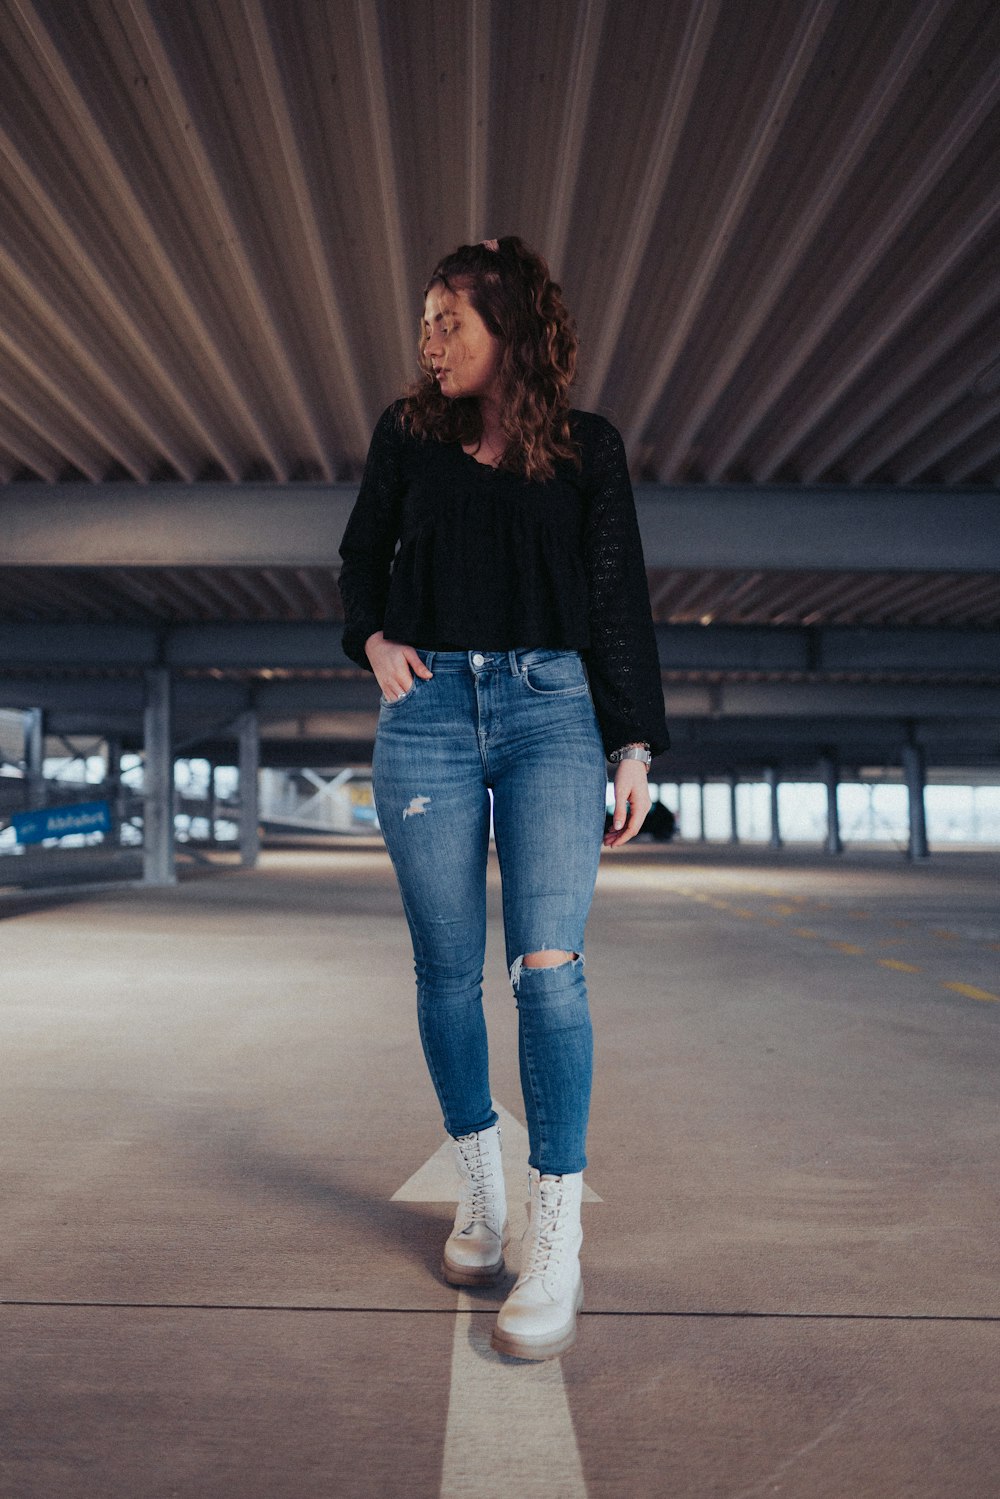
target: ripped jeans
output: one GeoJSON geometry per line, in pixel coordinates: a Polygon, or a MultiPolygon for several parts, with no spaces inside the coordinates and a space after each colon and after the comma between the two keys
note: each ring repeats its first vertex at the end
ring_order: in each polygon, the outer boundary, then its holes
{"type": "Polygon", "coordinates": [[[592,1074],[592,1034],[584,972],[584,930],[593,895],[603,838],[607,777],[603,745],[581,657],[572,650],[448,651],[417,650],[434,675],[429,681],[415,676],[411,688],[394,703],[382,698],[373,761],[373,788],[379,820],[398,882],[414,951],[420,1038],[448,1132],[455,1137],[488,1127],[497,1120],[491,1097],[482,986],[486,941],[486,877],[492,789],[494,834],[501,878],[507,965],[518,1011],[519,1069],[530,1144],[529,1163],[545,1174],[583,1171],[592,1074]],[[561,949],[572,956],[547,968],[524,965],[523,957],[546,949],[561,949]]]}

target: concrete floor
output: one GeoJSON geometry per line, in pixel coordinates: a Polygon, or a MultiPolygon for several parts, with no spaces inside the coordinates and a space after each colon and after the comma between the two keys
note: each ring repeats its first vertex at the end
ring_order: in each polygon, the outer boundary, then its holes
{"type": "MultiPolygon", "coordinates": [[[[577,1345],[563,1360],[529,1367],[489,1352],[491,1320],[504,1290],[458,1293],[437,1271],[451,1216],[447,1150],[416,1035],[409,943],[389,862],[376,847],[269,850],[257,870],[186,871],[177,889],[11,896],[0,902],[3,1222],[0,1284],[0,1492],[4,1499],[327,1499],[331,1496],[664,1499],[995,1499],[1000,1493],[1000,1236],[997,1232],[1000,1026],[1000,860],[990,855],[941,855],[916,868],[890,853],[849,853],[836,862],[811,853],[636,845],[604,857],[586,943],[597,1058],[584,1224],[585,1312],[577,1345]]],[[[486,988],[495,1099],[506,1115],[508,1180],[518,1191],[526,1148],[516,1063],[515,1013],[504,964],[497,869],[492,861],[486,988]]]]}

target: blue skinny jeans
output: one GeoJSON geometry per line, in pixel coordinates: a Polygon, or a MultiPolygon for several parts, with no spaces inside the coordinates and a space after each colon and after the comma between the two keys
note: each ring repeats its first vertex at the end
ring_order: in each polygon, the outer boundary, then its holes
{"type": "Polygon", "coordinates": [[[530,1144],[529,1163],[545,1174],[583,1171],[592,1075],[593,1040],[584,972],[584,933],[596,879],[603,837],[607,778],[604,749],[581,657],[573,650],[447,651],[417,649],[434,676],[419,678],[396,702],[381,701],[373,761],[373,789],[379,821],[397,879],[413,945],[420,1038],[448,1132],[456,1137],[494,1124],[482,990],[486,940],[486,875],[492,789],[494,834],[501,875],[506,957],[518,1014],[520,1077],[530,1144]],[[545,949],[561,949],[573,956],[548,967],[525,966],[523,957],[545,949]]]}

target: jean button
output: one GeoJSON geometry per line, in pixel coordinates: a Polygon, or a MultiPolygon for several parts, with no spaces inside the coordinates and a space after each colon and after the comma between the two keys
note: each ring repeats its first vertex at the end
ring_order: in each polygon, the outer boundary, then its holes
{"type": "Polygon", "coordinates": [[[481,667],[484,663],[485,658],[482,654],[477,652],[472,655],[472,662],[475,667],[481,667]]]}

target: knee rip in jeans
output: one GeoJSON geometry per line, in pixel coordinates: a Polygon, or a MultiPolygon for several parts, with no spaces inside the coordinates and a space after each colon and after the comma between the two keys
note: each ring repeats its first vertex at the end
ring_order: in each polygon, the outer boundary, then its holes
{"type": "Polygon", "coordinates": [[[542,949],[537,951],[519,955],[510,967],[510,977],[512,986],[516,992],[520,978],[522,967],[536,968],[561,966],[569,962],[582,958],[582,954],[561,949],[542,949]],[[541,960],[532,963],[531,959],[541,960]]]}

